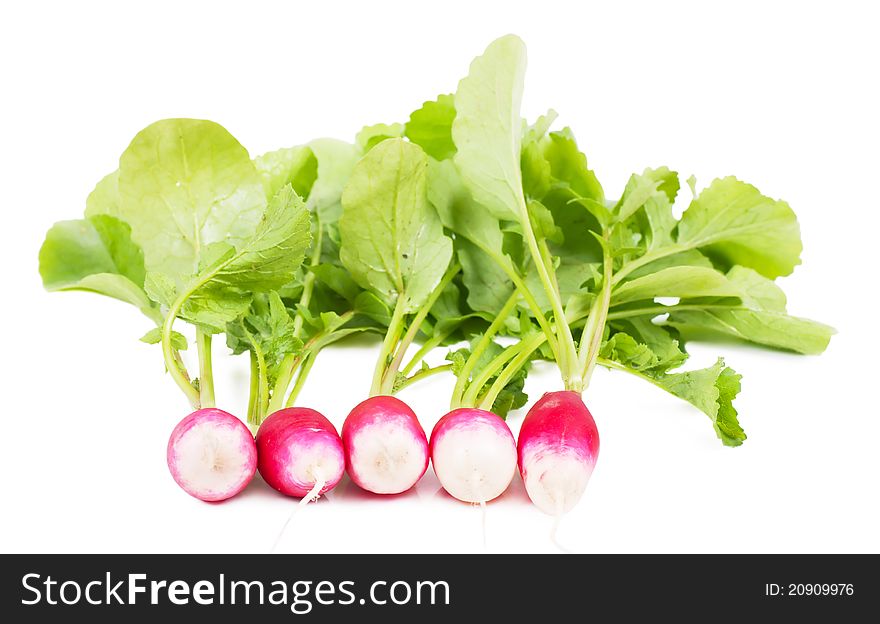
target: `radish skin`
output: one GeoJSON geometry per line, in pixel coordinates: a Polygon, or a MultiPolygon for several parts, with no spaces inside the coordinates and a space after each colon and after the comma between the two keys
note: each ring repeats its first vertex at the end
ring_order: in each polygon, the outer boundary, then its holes
{"type": "Polygon", "coordinates": [[[528,412],[521,426],[518,442],[518,457],[520,470],[528,495],[535,505],[544,512],[558,517],[571,510],[582,496],[593,470],[599,451],[599,436],[594,420],[577,392],[569,391],[560,391],[545,394],[528,412]]]}
{"type": "Polygon", "coordinates": [[[442,486],[453,497],[464,502],[483,504],[501,495],[507,488],[515,475],[517,467],[517,452],[515,440],[506,422],[494,413],[476,408],[461,408],[452,411],[441,418],[432,430],[430,441],[430,451],[434,470],[442,486]]]}
{"type": "Polygon", "coordinates": [[[346,467],[351,478],[359,487],[376,494],[399,494],[413,487],[427,470],[429,453],[427,437],[414,412],[403,402],[395,397],[381,395],[369,398],[355,407],[347,417],[342,428],[342,439],[345,451],[346,467]]]}
{"type": "Polygon", "coordinates": [[[256,445],[259,459],[258,466],[261,476],[273,488],[286,495],[307,500],[315,500],[321,495],[333,489],[340,481],[344,472],[345,460],[341,439],[334,426],[320,413],[309,408],[295,407],[280,410],[272,414],[261,424],[256,437],[256,445]]]}
{"type": "Polygon", "coordinates": [[[171,434],[167,448],[167,463],[172,476],[177,484],[191,496],[207,502],[219,502],[234,496],[244,489],[253,477],[257,467],[257,451],[253,436],[247,426],[238,418],[224,411],[214,408],[196,410],[180,421],[171,434]]]}

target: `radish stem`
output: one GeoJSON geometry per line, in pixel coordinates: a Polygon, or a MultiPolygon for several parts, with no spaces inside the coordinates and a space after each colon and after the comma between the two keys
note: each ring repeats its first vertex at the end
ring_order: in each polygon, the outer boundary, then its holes
{"type": "Polygon", "coordinates": [[[450,408],[454,409],[461,406],[464,392],[469,378],[479,359],[494,337],[502,327],[508,317],[516,306],[520,296],[520,290],[515,290],[508,299],[473,349],[457,378],[451,401],[450,408]]]}
{"type": "Polygon", "coordinates": [[[215,407],[215,402],[214,387],[212,365],[212,336],[204,332],[201,328],[196,328],[196,340],[200,371],[199,378],[199,383],[200,403],[201,407],[215,407]]]}

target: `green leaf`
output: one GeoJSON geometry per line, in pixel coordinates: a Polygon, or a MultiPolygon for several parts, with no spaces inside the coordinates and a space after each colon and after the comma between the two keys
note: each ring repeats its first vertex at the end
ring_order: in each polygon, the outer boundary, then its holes
{"type": "Polygon", "coordinates": [[[726,275],[712,268],[693,266],[672,266],[647,275],[624,282],[614,289],[612,296],[612,304],[617,305],[633,301],[647,299],[652,300],[656,297],[738,297],[741,293],[739,286],[727,279],[726,275]]]}
{"type": "Polygon", "coordinates": [[[644,318],[613,322],[614,332],[601,348],[602,357],[627,364],[639,370],[651,370],[657,372],[664,372],[679,367],[686,361],[688,356],[682,349],[676,332],[673,328],[657,325],[644,318]]]}
{"type": "Polygon", "coordinates": [[[531,198],[539,200],[549,192],[554,181],[552,175],[551,167],[544,155],[542,147],[538,142],[525,142],[522,147],[520,162],[523,190],[527,198],[531,198]]]}
{"type": "Polygon", "coordinates": [[[644,277],[660,271],[667,268],[683,266],[689,266],[707,268],[713,268],[712,262],[698,250],[694,249],[665,256],[636,269],[628,275],[628,279],[632,280],[638,277],[644,277]]]}
{"type": "Polygon", "coordinates": [[[732,369],[724,365],[724,360],[720,357],[715,365],[704,369],[664,375],[657,378],[654,383],[672,394],[687,401],[709,416],[720,440],[727,446],[739,446],[744,442],[747,436],[738,421],[737,412],[733,405],[733,401],[741,389],[741,376],[732,369]]]}
{"type": "MultiPolygon", "coordinates": [[[[317,177],[311,189],[307,203],[309,210],[317,215],[326,229],[337,222],[342,212],[341,198],[344,187],[361,155],[360,149],[356,145],[333,139],[318,139],[307,144],[317,159],[317,177]]],[[[325,236],[325,242],[329,238],[325,236]]]]}
{"type": "Polygon", "coordinates": [[[592,200],[604,206],[604,192],[595,174],[588,166],[587,158],[578,148],[573,132],[568,127],[563,130],[549,133],[549,141],[544,141],[544,156],[550,166],[552,175],[555,179],[565,183],[579,198],[592,200]]]}
{"type": "Polygon", "coordinates": [[[388,139],[371,150],[356,166],[343,194],[343,214],[340,220],[341,247],[340,259],[361,287],[374,289],[382,298],[392,302],[403,296],[404,312],[412,312],[422,305],[445,273],[452,255],[452,241],[443,234],[441,221],[428,202],[426,192],[427,157],[420,147],[400,139],[388,139]]]}
{"type": "Polygon", "coordinates": [[[528,396],[524,391],[525,384],[527,373],[527,368],[525,365],[505,386],[498,395],[493,403],[492,412],[504,419],[508,416],[509,412],[524,407],[528,401],[528,396]]]}
{"type": "Polygon", "coordinates": [[[467,291],[467,302],[470,308],[476,311],[495,314],[500,311],[513,292],[514,286],[508,277],[493,259],[478,247],[465,238],[458,238],[455,245],[458,259],[462,267],[462,281],[467,291]]]}
{"type": "Polygon", "coordinates": [[[48,232],[39,253],[39,268],[45,288],[50,291],[81,290],[96,292],[134,305],[155,322],[161,322],[161,316],[143,289],[145,272],[142,251],[132,240],[129,225],[109,215],[96,215],[86,219],[57,222],[48,232]]]}
{"type": "MultiPolygon", "coordinates": [[[[162,336],[161,328],[156,327],[147,332],[145,335],[140,338],[140,341],[149,344],[161,344],[162,336]]],[[[173,348],[179,351],[187,350],[188,346],[188,342],[184,336],[178,332],[172,330],[171,335],[171,343],[173,348]]]]}
{"type": "Polygon", "coordinates": [[[297,354],[302,348],[302,342],[295,335],[295,326],[294,321],[277,292],[255,295],[249,308],[243,316],[229,323],[226,329],[227,345],[236,355],[248,351],[258,351],[263,355],[270,387],[274,386],[281,371],[280,366],[285,356],[289,354],[297,354]]]}
{"type": "Polygon", "coordinates": [[[310,268],[317,280],[325,285],[344,299],[349,302],[353,302],[361,291],[358,285],[347,271],[341,267],[330,264],[320,264],[310,268]]]}
{"type": "Polygon", "coordinates": [[[367,291],[363,291],[355,298],[353,310],[375,321],[381,325],[386,327],[390,324],[391,316],[391,311],[387,304],[376,296],[373,292],[367,291]]]}
{"type": "Polygon", "coordinates": [[[528,203],[528,209],[529,217],[532,229],[539,240],[543,238],[553,243],[560,244],[564,242],[563,230],[555,224],[552,213],[540,202],[536,200],[530,200],[528,203]]]}
{"type": "Polygon", "coordinates": [[[173,279],[163,273],[153,271],[146,274],[145,278],[144,289],[151,300],[166,307],[170,307],[177,298],[177,286],[173,279]]]}
{"type": "Polygon", "coordinates": [[[448,159],[455,153],[456,149],[452,139],[451,129],[456,113],[453,94],[441,94],[436,100],[424,102],[421,108],[413,112],[405,127],[405,135],[409,140],[418,145],[430,156],[438,160],[448,159]]]}
{"type": "Polygon", "coordinates": [[[459,173],[452,161],[439,161],[429,158],[428,173],[428,197],[441,219],[443,226],[484,249],[484,251],[501,250],[503,243],[503,234],[498,220],[481,208],[465,186],[459,173]]]}
{"type": "Polygon", "coordinates": [[[208,270],[212,273],[209,285],[213,287],[236,288],[246,291],[263,292],[279,288],[290,281],[301,264],[310,241],[309,226],[309,214],[302,200],[289,185],[282,188],[269,203],[252,236],[236,247],[234,254],[221,260],[220,265],[208,270]]]}
{"type": "Polygon", "coordinates": [[[310,146],[298,146],[269,152],[254,159],[254,164],[263,182],[267,199],[271,199],[283,187],[290,184],[296,193],[302,197],[307,199],[318,174],[318,161],[310,146]]]}
{"type": "Polygon", "coordinates": [[[799,263],[802,246],[796,216],[787,203],[763,196],[755,187],[731,177],[716,180],[699,194],[684,213],[678,225],[678,244],[687,248],[699,248],[726,269],[736,265],[746,266],[769,278],[790,274],[799,263]]]}
{"type": "Polygon", "coordinates": [[[99,181],[94,189],[87,198],[86,205],[85,216],[88,218],[98,215],[114,215],[118,214],[119,197],[118,184],[119,173],[118,170],[109,174],[99,181]]]}
{"type": "Polygon", "coordinates": [[[399,123],[392,124],[377,124],[364,127],[358,134],[356,138],[357,145],[361,148],[362,152],[366,153],[380,143],[389,138],[399,138],[404,136],[404,125],[399,123]]]}
{"type": "Polygon", "coordinates": [[[683,330],[698,330],[715,332],[755,343],[805,354],[820,354],[826,349],[835,330],[831,327],[815,321],[788,315],[785,310],[785,295],[779,287],[753,270],[742,267],[734,267],[727,274],[728,280],[742,291],[742,303],[726,305],[722,302],[713,301],[693,303],[683,299],[682,304],[696,306],[703,304],[706,309],[671,311],[668,320],[670,324],[683,330]]]}
{"type": "Polygon", "coordinates": [[[638,341],[626,333],[618,332],[602,345],[600,356],[600,363],[610,364],[632,373],[646,380],[693,405],[710,417],[718,437],[726,446],[738,446],[747,438],[737,419],[737,412],[732,403],[739,391],[741,376],[725,365],[723,359],[719,358],[715,365],[704,369],[674,373],[666,372],[681,363],[685,356],[677,347],[667,350],[672,357],[658,355],[646,344],[638,341]]]}
{"type": "Polygon", "coordinates": [[[237,246],[252,235],[266,205],[265,193],[261,179],[246,150],[222,127],[212,122],[186,119],[170,119],[154,123],[139,133],[121,156],[118,181],[119,203],[112,214],[130,224],[134,241],[143,249],[146,268],[176,276],[189,276],[197,271],[203,251],[212,243],[223,242],[237,246]]]}
{"type": "Polygon", "coordinates": [[[520,108],[526,63],[525,44],[515,35],[507,35],[492,42],[483,54],[472,62],[468,76],[460,81],[454,100],[457,113],[452,126],[452,136],[457,149],[454,160],[467,187],[476,201],[497,218],[523,222],[526,218],[520,166],[522,127],[520,108]]]}

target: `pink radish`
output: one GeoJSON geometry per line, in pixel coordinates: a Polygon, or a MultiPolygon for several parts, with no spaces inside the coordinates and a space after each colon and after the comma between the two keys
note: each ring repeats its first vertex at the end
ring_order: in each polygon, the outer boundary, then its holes
{"type": "Polygon", "coordinates": [[[188,415],[174,428],[167,445],[167,463],[172,476],[177,484],[190,495],[203,501],[214,502],[226,500],[243,490],[253,477],[257,466],[257,450],[253,436],[247,426],[240,420],[227,412],[214,408],[199,409],[188,415]]]}
{"type": "Polygon", "coordinates": [[[536,506],[544,512],[558,517],[573,508],[583,494],[598,456],[599,448],[599,436],[594,420],[577,392],[571,391],[558,391],[545,394],[528,412],[521,426],[518,442],[519,467],[528,495],[536,506]]]}
{"type": "Polygon", "coordinates": [[[397,494],[408,490],[420,479],[427,469],[429,455],[427,437],[414,412],[403,401],[391,396],[379,395],[370,398],[357,405],[346,418],[342,428],[342,437],[349,476],[361,488],[379,494],[397,494]]]}
{"type": "Polygon", "coordinates": [[[319,412],[306,408],[295,407],[280,410],[270,415],[261,425],[256,436],[256,443],[259,459],[258,467],[263,479],[273,488],[286,495],[311,500],[317,499],[320,495],[334,488],[343,476],[345,461],[341,439],[334,426],[319,412]]]}
{"type": "Polygon", "coordinates": [[[499,496],[506,490],[515,474],[517,466],[517,451],[514,437],[505,421],[493,413],[478,408],[461,408],[449,412],[437,422],[431,434],[430,449],[434,470],[441,484],[450,495],[461,501],[482,504],[499,496]]]}

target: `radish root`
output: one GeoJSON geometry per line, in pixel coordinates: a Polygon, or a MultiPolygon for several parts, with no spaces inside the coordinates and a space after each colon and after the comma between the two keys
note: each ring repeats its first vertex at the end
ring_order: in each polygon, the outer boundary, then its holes
{"type": "Polygon", "coordinates": [[[316,475],[316,482],[309,492],[299,501],[291,512],[286,521],[277,535],[270,552],[271,553],[275,552],[279,544],[295,514],[311,502],[318,500],[321,491],[326,484],[326,480],[316,475]]]}

